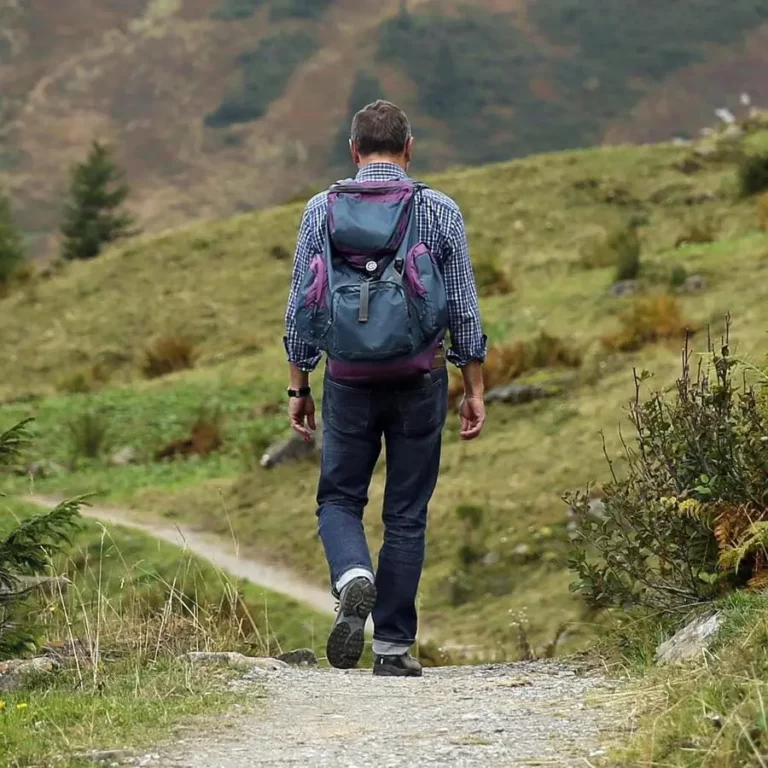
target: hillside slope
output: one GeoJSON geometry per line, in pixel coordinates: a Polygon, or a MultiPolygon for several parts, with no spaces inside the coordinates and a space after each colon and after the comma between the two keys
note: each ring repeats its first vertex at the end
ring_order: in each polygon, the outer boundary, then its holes
{"type": "Polygon", "coordinates": [[[0,181],[7,188],[35,252],[51,252],[67,170],[95,136],[114,141],[136,192],[132,204],[148,232],[196,219],[220,217],[278,202],[345,170],[345,129],[353,109],[381,94],[402,103],[411,114],[420,143],[417,172],[496,161],[527,154],[622,139],[668,138],[673,134],[696,131],[715,107],[731,103],[745,87],[764,100],[764,27],[768,12],[760,0],[736,0],[727,6],[708,0],[694,0],[670,10],[664,2],[630,2],[634,25],[628,35],[622,10],[604,14],[599,0],[471,0],[169,0],[70,0],[66,3],[6,2],[0,10],[0,181]]]}
{"type": "MultiPolygon", "coordinates": [[[[707,159],[695,159],[690,148],[667,145],[568,152],[442,175],[430,180],[462,204],[476,267],[505,270],[515,292],[482,298],[486,328],[494,345],[534,341],[543,330],[582,361],[578,368],[552,368],[539,373],[558,396],[520,406],[497,404],[490,408],[487,434],[470,446],[458,442],[456,416],[449,418],[442,478],[433,504],[423,603],[426,618],[438,635],[460,644],[479,642],[504,656],[517,654],[521,621],[537,645],[550,640],[563,620],[577,620],[570,637],[578,643],[594,621],[567,589],[568,516],[562,493],[607,477],[599,431],[604,429],[609,453],[622,463],[617,427],[624,405],[633,393],[632,369],[653,371],[653,386],[670,386],[678,372],[682,330],[673,331],[669,343],[638,345],[634,352],[615,353],[606,344],[636,300],[609,295],[616,267],[592,264],[595,243],[632,218],[643,218],[640,298],[671,297],[685,324],[702,329],[709,323],[716,339],[726,312],[733,313],[735,349],[740,356],[759,361],[764,353],[768,314],[763,288],[768,268],[768,234],[760,231],[753,201],[738,197],[735,157],[768,146],[768,132],[762,130],[734,144],[725,142],[707,159]],[[704,278],[705,291],[677,294],[669,285],[681,269],[704,278]],[[675,246],[706,231],[705,243],[675,246]]],[[[0,426],[29,415],[38,419],[39,453],[75,470],[35,481],[38,491],[98,491],[149,513],[181,518],[228,537],[234,532],[242,547],[296,569],[321,585],[327,576],[313,521],[314,472],[289,464],[269,472],[253,467],[270,438],[285,433],[284,357],[280,340],[292,245],[302,208],[297,204],[128,243],[92,263],[75,265],[1,302],[0,356],[9,362],[0,390],[0,426]],[[152,336],[188,334],[199,354],[195,369],[148,381],[141,380],[141,355],[152,336]],[[160,446],[185,435],[202,410],[222,418],[222,450],[207,458],[158,464],[151,459],[160,446]],[[108,431],[109,450],[131,444],[139,453],[139,465],[110,467],[105,452],[95,460],[78,456],[76,437],[94,412],[108,431]],[[88,394],[69,394],[91,380],[95,367],[107,384],[88,394]]],[[[376,509],[382,498],[383,472],[374,477],[368,526],[375,542],[381,534],[376,509]]],[[[652,333],[663,333],[670,317],[652,317],[652,333]]],[[[706,334],[698,334],[694,344],[703,352],[706,334]]]]}

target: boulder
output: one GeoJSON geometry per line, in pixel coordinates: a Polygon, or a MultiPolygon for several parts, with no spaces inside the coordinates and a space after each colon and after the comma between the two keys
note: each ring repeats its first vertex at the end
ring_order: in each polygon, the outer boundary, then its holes
{"type": "Polygon", "coordinates": [[[655,659],[658,664],[662,664],[681,661],[695,657],[708,647],[722,624],[723,618],[722,613],[716,612],[703,615],[693,620],[668,640],[660,644],[656,650],[655,659]]]}
{"type": "Polygon", "coordinates": [[[317,666],[318,661],[314,652],[309,649],[303,648],[284,653],[277,656],[277,660],[285,663],[291,666],[317,666]]]}
{"type": "Polygon", "coordinates": [[[25,468],[24,474],[35,479],[44,479],[59,476],[65,472],[65,468],[57,462],[47,459],[30,462],[25,468]]]}
{"type": "Polygon", "coordinates": [[[682,293],[698,293],[706,290],[708,286],[704,278],[700,275],[692,275],[687,277],[681,286],[679,286],[678,291],[682,293]]]}
{"type": "Polygon", "coordinates": [[[289,666],[284,662],[274,658],[249,657],[237,652],[190,652],[178,657],[182,660],[194,665],[203,665],[226,666],[250,672],[257,670],[267,673],[281,670],[289,666]]]}
{"type": "Polygon", "coordinates": [[[490,389],[485,396],[486,403],[500,402],[515,405],[524,404],[535,400],[553,396],[553,392],[535,384],[517,383],[514,383],[490,389]]]}
{"type": "Polygon", "coordinates": [[[613,284],[609,289],[609,294],[614,297],[619,298],[628,297],[633,295],[639,291],[639,281],[629,279],[631,280],[621,280],[613,284]]]}
{"type": "Polygon", "coordinates": [[[109,464],[114,467],[123,467],[140,463],[139,453],[133,446],[126,446],[115,452],[109,459],[109,464]]]}
{"type": "Polygon", "coordinates": [[[318,422],[317,429],[309,441],[303,440],[301,436],[295,433],[284,439],[268,447],[261,459],[260,466],[265,469],[270,469],[284,463],[308,460],[317,458],[322,450],[322,424],[318,422]]]}
{"type": "Polygon", "coordinates": [[[33,679],[42,675],[49,674],[57,669],[59,665],[52,659],[44,657],[22,660],[20,659],[0,662],[0,692],[5,693],[17,691],[23,688],[33,679]]]}

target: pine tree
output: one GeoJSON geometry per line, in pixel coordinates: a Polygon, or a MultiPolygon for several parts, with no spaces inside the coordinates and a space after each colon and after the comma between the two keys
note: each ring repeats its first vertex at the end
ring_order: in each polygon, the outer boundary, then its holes
{"type": "Polygon", "coordinates": [[[24,259],[24,251],[21,236],[12,216],[10,204],[7,198],[0,196],[0,287],[9,282],[14,272],[24,259]]]}
{"type": "Polygon", "coordinates": [[[64,236],[62,255],[67,260],[96,258],[106,244],[135,233],[133,217],[120,209],[130,194],[130,188],[124,181],[124,175],[117,165],[111,148],[100,142],[94,141],[87,159],[73,168],[68,199],[66,203],[61,231],[64,236]]]}

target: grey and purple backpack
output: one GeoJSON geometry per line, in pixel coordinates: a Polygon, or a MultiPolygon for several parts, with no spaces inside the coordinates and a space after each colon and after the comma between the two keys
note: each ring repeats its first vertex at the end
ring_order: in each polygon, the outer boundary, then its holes
{"type": "Polygon", "coordinates": [[[339,182],[329,189],[327,224],[323,253],[314,254],[300,289],[295,318],[298,334],[303,341],[327,353],[331,376],[339,379],[371,381],[406,377],[428,372],[448,326],[448,303],[442,271],[426,245],[419,240],[415,213],[417,197],[425,185],[408,180],[393,182],[339,182]]]}

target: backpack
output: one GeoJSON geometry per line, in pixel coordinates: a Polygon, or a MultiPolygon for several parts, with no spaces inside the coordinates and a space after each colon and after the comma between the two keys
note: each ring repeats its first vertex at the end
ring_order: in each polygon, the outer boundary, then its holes
{"type": "Polygon", "coordinates": [[[328,211],[323,253],[315,254],[300,286],[295,317],[298,335],[306,343],[327,353],[330,376],[340,379],[370,381],[400,378],[430,372],[435,352],[448,328],[448,302],[442,270],[429,250],[419,239],[416,218],[416,197],[427,185],[407,180],[392,182],[338,182],[328,191],[328,211]]]}

